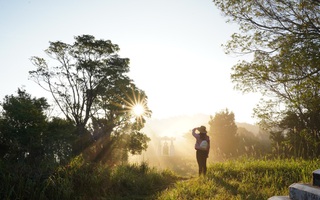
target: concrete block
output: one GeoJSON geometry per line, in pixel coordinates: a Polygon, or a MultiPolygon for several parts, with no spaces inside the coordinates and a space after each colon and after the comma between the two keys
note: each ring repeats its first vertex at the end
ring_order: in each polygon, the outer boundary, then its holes
{"type": "Polygon", "coordinates": [[[267,199],[269,200],[290,200],[289,196],[274,196],[269,198],[267,199]]]}
{"type": "Polygon", "coordinates": [[[290,199],[295,200],[320,200],[320,188],[307,184],[297,183],[295,183],[289,186],[289,195],[290,199]]]}
{"type": "Polygon", "coordinates": [[[313,186],[318,186],[319,188],[320,184],[320,169],[313,171],[312,175],[313,179],[313,186]]]}

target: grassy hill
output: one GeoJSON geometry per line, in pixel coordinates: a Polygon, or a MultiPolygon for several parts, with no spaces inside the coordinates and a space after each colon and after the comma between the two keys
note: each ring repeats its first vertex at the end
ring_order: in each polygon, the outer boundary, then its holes
{"type": "Polygon", "coordinates": [[[167,170],[160,170],[149,167],[146,163],[130,165],[122,165],[111,168],[103,165],[85,163],[80,159],[76,159],[67,166],[59,168],[51,174],[45,174],[31,177],[18,171],[14,173],[10,173],[6,167],[0,165],[0,181],[2,185],[0,188],[0,199],[147,199],[170,200],[204,199],[227,200],[238,199],[257,200],[266,199],[275,195],[288,195],[288,188],[291,184],[299,182],[310,183],[312,179],[312,172],[319,168],[319,159],[315,160],[295,160],[291,159],[285,160],[263,160],[243,159],[232,161],[214,163],[209,166],[207,177],[195,177],[185,178],[179,177],[172,172],[167,170]]]}
{"type": "Polygon", "coordinates": [[[187,181],[183,181],[177,182],[174,186],[160,194],[156,199],[163,200],[186,199],[204,199],[227,200],[239,199],[256,200],[267,199],[272,196],[279,195],[288,195],[288,188],[291,184],[299,182],[307,183],[311,183],[312,179],[312,171],[316,170],[319,166],[319,160],[312,160],[308,161],[302,160],[262,160],[243,159],[235,161],[230,161],[221,163],[217,163],[210,166],[206,177],[200,177],[191,179],[187,181]]]}

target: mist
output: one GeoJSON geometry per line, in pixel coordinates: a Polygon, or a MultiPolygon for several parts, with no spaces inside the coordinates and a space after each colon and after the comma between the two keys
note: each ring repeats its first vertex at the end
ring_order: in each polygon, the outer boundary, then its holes
{"type": "MultiPolygon", "coordinates": [[[[163,119],[156,119],[148,120],[145,126],[142,130],[151,140],[148,144],[148,149],[140,155],[130,156],[128,161],[131,163],[139,163],[146,162],[151,166],[161,170],[168,169],[182,176],[196,176],[198,168],[196,158],[196,152],[194,148],[195,140],[190,132],[194,127],[198,127],[202,125],[206,126],[208,130],[210,127],[208,123],[210,119],[210,115],[200,114],[195,115],[186,115],[163,119]]],[[[244,127],[253,133],[258,135],[259,127],[245,123],[237,123],[239,127],[244,127]]],[[[208,164],[215,162],[213,155],[209,155],[208,164]]]]}
{"type": "Polygon", "coordinates": [[[182,176],[193,176],[197,174],[197,165],[195,155],[194,143],[188,139],[182,136],[174,137],[164,136],[160,137],[153,134],[150,138],[151,140],[148,144],[148,149],[140,155],[132,156],[129,158],[129,162],[136,163],[147,162],[151,167],[155,167],[160,170],[168,169],[182,176]]]}

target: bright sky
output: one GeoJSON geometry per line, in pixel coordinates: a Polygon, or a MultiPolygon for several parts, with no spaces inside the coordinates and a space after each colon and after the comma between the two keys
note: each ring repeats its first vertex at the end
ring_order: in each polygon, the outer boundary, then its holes
{"type": "Polygon", "coordinates": [[[120,46],[120,56],[129,58],[131,71],[129,75],[140,89],[145,91],[149,99],[149,106],[153,113],[152,118],[164,118],[182,115],[191,115],[200,113],[212,115],[226,108],[235,113],[236,122],[256,122],[251,117],[253,107],[258,103],[259,95],[244,95],[240,92],[233,90],[233,85],[230,80],[231,67],[239,60],[244,58],[225,55],[221,44],[225,44],[232,34],[238,30],[235,24],[226,23],[225,19],[210,0],[93,0],[0,0],[0,51],[1,69],[0,78],[1,82],[0,101],[7,95],[16,94],[17,88],[24,86],[27,92],[37,97],[44,97],[51,98],[41,88],[28,78],[28,71],[35,69],[30,60],[30,56],[38,56],[47,58],[43,51],[49,46],[49,41],[60,41],[73,44],[74,36],[86,34],[94,35],[97,39],[109,40],[120,46]]]}

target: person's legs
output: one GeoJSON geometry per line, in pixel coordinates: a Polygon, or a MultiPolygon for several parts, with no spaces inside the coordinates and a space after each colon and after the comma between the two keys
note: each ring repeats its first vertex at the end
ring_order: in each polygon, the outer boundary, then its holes
{"type": "Polygon", "coordinates": [[[202,173],[204,175],[206,175],[207,169],[207,164],[206,166],[207,158],[207,152],[203,151],[201,151],[201,159],[202,173]]]}
{"type": "Polygon", "coordinates": [[[207,155],[205,152],[203,159],[203,175],[206,175],[207,169],[207,155]]]}
{"type": "Polygon", "coordinates": [[[202,173],[202,158],[201,153],[198,149],[196,152],[196,157],[198,165],[199,173],[200,176],[202,173]]]}
{"type": "Polygon", "coordinates": [[[197,151],[197,159],[199,170],[199,175],[206,175],[207,168],[206,165],[207,156],[206,152],[198,150],[197,151]]]}

